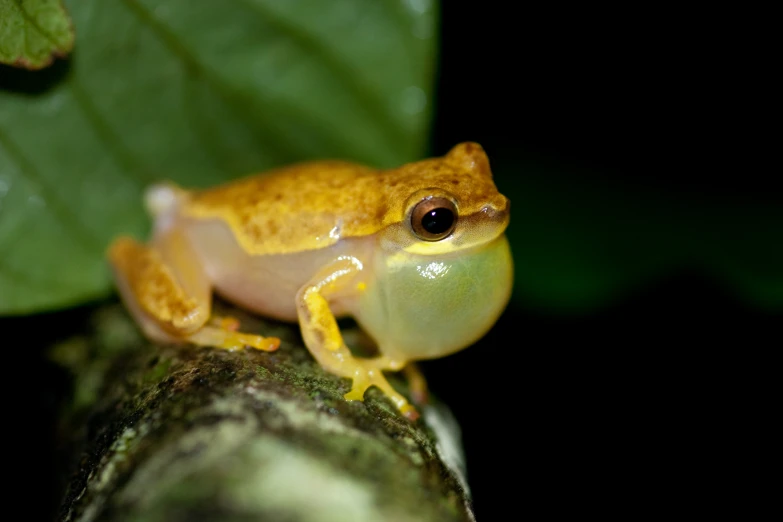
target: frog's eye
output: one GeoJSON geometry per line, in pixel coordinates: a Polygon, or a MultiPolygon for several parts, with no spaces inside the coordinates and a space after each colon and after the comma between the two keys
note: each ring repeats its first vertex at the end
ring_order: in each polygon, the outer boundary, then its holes
{"type": "Polygon", "coordinates": [[[410,223],[414,234],[424,241],[438,241],[450,235],[456,225],[457,219],[457,208],[453,201],[444,197],[429,197],[417,203],[411,212],[410,223]]]}

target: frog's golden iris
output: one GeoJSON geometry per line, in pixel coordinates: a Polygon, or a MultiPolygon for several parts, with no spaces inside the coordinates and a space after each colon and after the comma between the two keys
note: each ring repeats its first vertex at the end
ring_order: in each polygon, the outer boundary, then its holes
{"type": "Polygon", "coordinates": [[[451,198],[441,197],[427,197],[414,206],[410,214],[410,222],[412,230],[416,236],[423,240],[434,241],[438,241],[447,237],[453,230],[457,222],[457,209],[455,204],[451,198]]]}

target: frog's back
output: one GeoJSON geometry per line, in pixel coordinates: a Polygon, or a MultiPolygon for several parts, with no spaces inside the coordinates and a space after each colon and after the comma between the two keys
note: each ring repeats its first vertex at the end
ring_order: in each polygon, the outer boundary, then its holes
{"type": "Polygon", "coordinates": [[[177,221],[213,221],[227,228],[247,255],[267,255],[297,253],[329,247],[342,239],[370,236],[389,226],[402,224],[410,197],[433,188],[446,189],[453,195],[461,216],[481,215],[489,206],[503,210],[508,203],[494,185],[486,155],[478,144],[467,142],[454,147],[447,155],[406,164],[394,169],[380,171],[369,167],[342,161],[322,161],[297,164],[237,180],[215,188],[192,191],[166,186],[161,190],[153,189],[148,193],[147,202],[161,227],[165,228],[171,220],[166,216],[178,216],[177,221]]]}
{"type": "Polygon", "coordinates": [[[184,193],[179,210],[181,216],[191,219],[220,221],[227,225],[244,250],[252,255],[283,254],[324,248],[335,243],[342,238],[363,236],[375,233],[381,228],[385,210],[383,202],[383,187],[375,169],[343,161],[319,161],[299,164],[236,180],[218,187],[184,193]]]}

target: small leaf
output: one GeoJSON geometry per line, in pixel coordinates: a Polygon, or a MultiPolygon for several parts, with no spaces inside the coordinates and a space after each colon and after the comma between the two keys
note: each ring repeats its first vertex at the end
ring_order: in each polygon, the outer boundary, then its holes
{"type": "Polygon", "coordinates": [[[207,186],[290,162],[308,159],[343,158],[385,168],[421,158],[426,148],[434,67],[435,3],[431,0],[198,0],[125,0],[89,1],[66,1],[79,37],[79,48],[68,61],[34,75],[22,70],[0,69],[0,314],[23,313],[67,306],[108,295],[112,287],[104,252],[113,237],[126,233],[145,240],[150,226],[141,202],[144,186],[159,179],[169,179],[186,186],[207,186]],[[59,73],[53,85],[43,83],[59,73]]]}
{"type": "Polygon", "coordinates": [[[44,68],[50,64],[55,56],[64,56],[72,50],[74,42],[74,32],[65,9],[60,0],[0,0],[0,63],[2,63],[34,70],[44,68]]]}

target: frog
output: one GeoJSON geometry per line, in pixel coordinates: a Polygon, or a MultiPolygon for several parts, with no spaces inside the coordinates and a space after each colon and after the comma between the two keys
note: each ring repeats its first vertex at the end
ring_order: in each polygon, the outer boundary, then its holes
{"type": "Polygon", "coordinates": [[[363,402],[366,390],[374,385],[384,393],[404,417],[419,418],[416,405],[425,401],[428,385],[416,363],[449,355],[474,344],[494,326],[509,302],[513,280],[513,263],[506,232],[510,215],[510,201],[497,190],[486,152],[477,142],[462,142],[443,155],[410,162],[396,168],[380,169],[345,160],[310,160],[235,179],[213,187],[186,189],[170,181],[156,182],[145,190],[144,203],[153,221],[148,242],[141,242],[128,235],[113,239],[106,253],[120,298],[145,336],[153,342],[237,350],[249,348],[272,352],[280,346],[280,339],[242,331],[238,319],[212,314],[213,293],[251,313],[298,325],[306,349],[325,371],[352,381],[344,399],[363,402]],[[375,345],[376,353],[366,358],[353,355],[337,322],[347,316],[375,345]],[[409,377],[411,401],[391,386],[383,372],[401,372],[409,377]]]}

